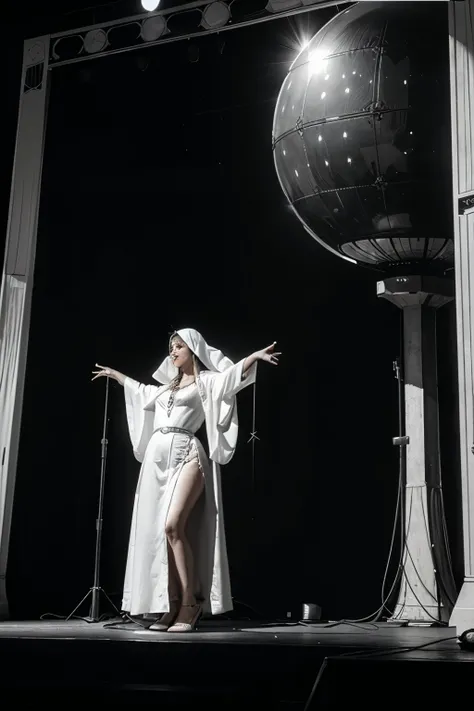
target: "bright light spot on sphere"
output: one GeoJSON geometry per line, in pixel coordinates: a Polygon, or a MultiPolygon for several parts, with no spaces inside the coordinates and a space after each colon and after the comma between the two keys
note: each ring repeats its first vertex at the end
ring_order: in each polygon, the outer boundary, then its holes
{"type": "Polygon", "coordinates": [[[328,62],[326,58],[324,53],[320,50],[315,50],[309,54],[308,72],[309,76],[316,74],[322,73],[326,73],[328,62]]]}
{"type": "Polygon", "coordinates": [[[153,11],[157,9],[160,3],[160,0],[141,0],[141,4],[143,8],[144,9],[148,11],[153,11]]]}

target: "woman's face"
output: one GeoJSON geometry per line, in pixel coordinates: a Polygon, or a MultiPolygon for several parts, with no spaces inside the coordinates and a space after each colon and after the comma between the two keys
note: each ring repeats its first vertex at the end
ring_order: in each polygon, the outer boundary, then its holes
{"type": "Polygon", "coordinates": [[[175,336],[172,340],[170,346],[170,356],[175,366],[180,369],[189,365],[192,363],[192,353],[189,348],[179,336],[175,336]]]}

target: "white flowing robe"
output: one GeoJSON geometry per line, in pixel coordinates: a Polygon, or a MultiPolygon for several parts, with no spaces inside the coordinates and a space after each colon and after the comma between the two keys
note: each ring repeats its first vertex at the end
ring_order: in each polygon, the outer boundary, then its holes
{"type": "Polygon", "coordinates": [[[235,396],[243,388],[255,382],[256,363],[243,380],[243,360],[221,372],[203,371],[196,382],[177,391],[173,408],[168,417],[166,408],[169,395],[169,386],[143,385],[129,378],[125,380],[124,386],[127,420],[135,457],[142,463],[134,501],[122,604],[122,609],[133,615],[161,613],[169,610],[168,579],[168,552],[165,525],[174,490],[186,458],[192,445],[196,446],[204,479],[204,491],[188,520],[187,536],[193,550],[196,592],[203,601],[203,611],[219,614],[232,609],[232,603],[224,524],[220,467],[232,458],[237,440],[238,424],[235,396]],[[194,435],[205,421],[209,447],[210,462],[200,442],[194,435]],[[192,436],[182,433],[162,433],[158,428],[177,427],[190,431],[192,436]]]}

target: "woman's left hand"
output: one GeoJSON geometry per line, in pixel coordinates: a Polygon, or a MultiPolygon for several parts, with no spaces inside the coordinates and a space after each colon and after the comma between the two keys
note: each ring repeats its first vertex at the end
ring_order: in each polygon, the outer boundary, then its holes
{"type": "Polygon", "coordinates": [[[276,341],[274,343],[258,352],[258,359],[262,360],[274,365],[278,365],[279,361],[280,352],[275,352],[276,341]]]}

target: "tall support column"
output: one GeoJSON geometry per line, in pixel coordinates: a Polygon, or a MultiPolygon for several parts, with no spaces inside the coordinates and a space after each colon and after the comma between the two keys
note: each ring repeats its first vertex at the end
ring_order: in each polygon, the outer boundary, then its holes
{"type": "Polygon", "coordinates": [[[404,511],[405,539],[403,554],[403,574],[397,603],[392,620],[423,624],[447,621],[447,601],[441,593],[452,587],[449,581],[439,590],[436,570],[438,563],[446,572],[448,558],[443,541],[442,506],[437,505],[441,492],[437,372],[436,309],[453,299],[453,283],[442,279],[411,276],[390,278],[377,284],[377,295],[397,305],[403,312],[403,369],[405,404],[405,428],[408,441],[406,448],[406,471],[404,511]]]}
{"type": "Polygon", "coordinates": [[[6,572],[16,470],[29,329],[39,201],[43,152],[47,96],[49,36],[25,41],[18,122],[5,256],[0,297],[0,542],[0,618],[8,617],[8,603],[6,591],[6,572]]]}
{"type": "Polygon", "coordinates": [[[474,628],[474,394],[474,0],[449,3],[451,102],[454,206],[454,228],[457,332],[458,356],[460,439],[462,490],[464,557],[465,574],[463,585],[450,618],[450,624],[456,627],[459,633],[469,628],[474,628]]]}

